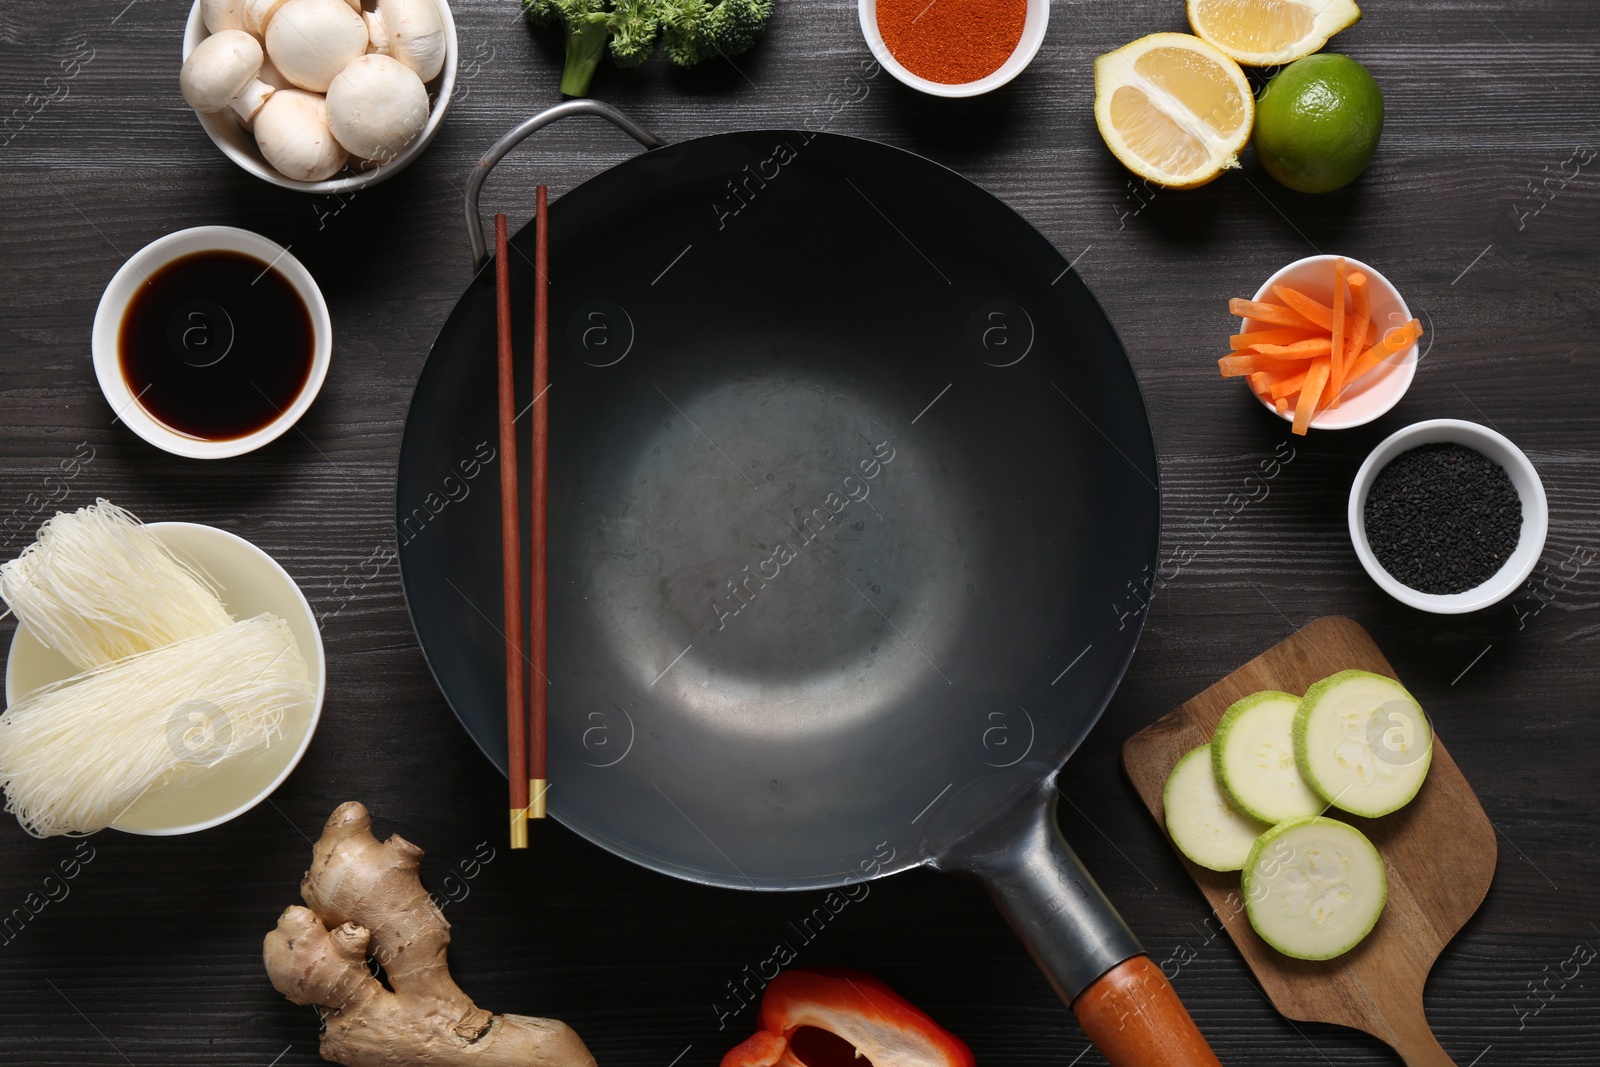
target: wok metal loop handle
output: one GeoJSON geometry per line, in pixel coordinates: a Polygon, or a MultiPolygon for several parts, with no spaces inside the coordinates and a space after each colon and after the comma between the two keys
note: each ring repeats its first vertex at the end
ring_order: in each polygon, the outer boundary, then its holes
{"type": "Polygon", "coordinates": [[[465,196],[465,216],[475,271],[482,267],[487,257],[486,243],[479,214],[479,200],[481,189],[490,172],[510,150],[539,129],[559,120],[580,115],[596,116],[605,119],[651,150],[666,143],[659,137],[610,105],[591,99],[578,99],[555,105],[529,118],[495,142],[474,166],[467,181],[465,196]]]}

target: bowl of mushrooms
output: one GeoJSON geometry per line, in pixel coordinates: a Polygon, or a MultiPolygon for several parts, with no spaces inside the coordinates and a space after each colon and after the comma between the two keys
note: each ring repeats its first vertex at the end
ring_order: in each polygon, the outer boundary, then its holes
{"type": "Polygon", "coordinates": [[[318,194],[351,191],[383,180],[412,163],[436,134],[450,102],[457,71],[457,33],[447,0],[287,0],[195,0],[186,28],[180,84],[182,94],[215,144],[241,168],[274,185],[318,194]]]}

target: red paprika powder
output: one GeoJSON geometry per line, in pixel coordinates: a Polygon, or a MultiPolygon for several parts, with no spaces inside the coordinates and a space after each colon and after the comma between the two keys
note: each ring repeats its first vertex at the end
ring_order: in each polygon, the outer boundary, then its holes
{"type": "Polygon", "coordinates": [[[945,84],[966,84],[994,73],[1011,55],[1021,38],[1028,0],[878,0],[876,11],[879,30],[889,51],[908,71],[928,80],[945,84]]]}

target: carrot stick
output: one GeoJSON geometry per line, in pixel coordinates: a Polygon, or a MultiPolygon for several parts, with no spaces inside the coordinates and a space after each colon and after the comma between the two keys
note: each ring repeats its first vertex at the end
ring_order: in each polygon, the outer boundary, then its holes
{"type": "MultiPolygon", "coordinates": [[[[1377,341],[1377,333],[1375,325],[1371,320],[1370,305],[1370,281],[1368,285],[1369,306],[1368,319],[1363,333],[1358,330],[1355,315],[1347,313],[1345,338],[1347,355],[1352,348],[1358,354],[1377,341]]],[[[1355,290],[1351,289],[1351,299],[1355,297],[1355,290]]],[[[1346,367],[1350,365],[1351,360],[1346,358],[1346,367]]],[[[1356,277],[1352,273],[1351,278],[1356,277]]]]}
{"type": "Polygon", "coordinates": [[[1343,362],[1346,334],[1346,294],[1347,274],[1343,259],[1337,257],[1334,262],[1334,295],[1331,313],[1331,378],[1333,397],[1333,406],[1337,406],[1339,389],[1343,379],[1343,362]]]}
{"type": "Polygon", "coordinates": [[[1307,377],[1295,408],[1292,430],[1296,435],[1305,435],[1314,416],[1328,378],[1330,367],[1330,360],[1318,359],[1313,362],[1307,373],[1307,377]]]}
{"type": "MultiPolygon", "coordinates": [[[[1281,396],[1289,396],[1299,391],[1305,375],[1305,369],[1294,372],[1281,372],[1263,371],[1251,372],[1247,377],[1253,392],[1266,401],[1281,396]]],[[[1305,367],[1310,365],[1301,362],[1298,366],[1305,367]]]]}
{"type": "Polygon", "coordinates": [[[1276,325],[1301,329],[1314,330],[1320,325],[1325,331],[1328,326],[1316,322],[1288,307],[1282,305],[1238,298],[1231,298],[1229,304],[1230,313],[1239,317],[1255,319],[1259,321],[1276,325]]]}
{"type": "Polygon", "coordinates": [[[1346,377],[1346,389],[1374,369],[1378,364],[1405,350],[1423,336],[1423,329],[1419,320],[1413,319],[1403,326],[1387,332],[1384,338],[1366,350],[1349,370],[1346,377]]]}
{"type": "Polygon", "coordinates": [[[1288,403],[1286,399],[1278,398],[1274,400],[1275,410],[1281,415],[1288,413],[1288,403]]]}
{"type": "Polygon", "coordinates": [[[1283,303],[1304,318],[1324,330],[1332,330],[1332,313],[1331,309],[1297,290],[1283,285],[1274,285],[1273,291],[1283,303]]]}
{"type": "Polygon", "coordinates": [[[1370,318],[1370,301],[1371,293],[1367,276],[1360,272],[1354,272],[1348,278],[1352,303],[1349,329],[1346,334],[1346,342],[1341,360],[1337,366],[1333,384],[1333,407],[1339,406],[1348,371],[1354,364],[1367,344],[1366,335],[1373,330],[1370,318]]]}
{"type": "Polygon", "coordinates": [[[1309,372],[1309,366],[1307,371],[1303,371],[1298,374],[1283,378],[1271,385],[1270,394],[1274,400],[1286,398],[1302,390],[1309,372]]]}
{"type": "Polygon", "coordinates": [[[1310,364],[1306,361],[1295,361],[1295,362],[1282,365],[1287,369],[1279,370],[1275,369],[1258,371],[1251,373],[1263,375],[1269,384],[1276,384],[1303,375],[1310,364]]]}
{"type": "Polygon", "coordinates": [[[1222,357],[1218,361],[1219,368],[1223,377],[1244,377],[1248,375],[1265,369],[1263,365],[1258,363],[1254,354],[1246,353],[1240,353],[1222,357]]]}
{"type": "Polygon", "coordinates": [[[1297,342],[1322,336],[1322,331],[1288,328],[1259,330],[1230,335],[1230,348],[1236,351],[1248,348],[1256,344],[1290,345],[1297,342]]]}
{"type": "Polygon", "coordinates": [[[1333,366],[1330,362],[1328,366],[1328,379],[1322,388],[1322,399],[1317,404],[1317,411],[1311,414],[1313,419],[1333,406],[1333,366]]]}
{"type": "Polygon", "coordinates": [[[1335,344],[1329,337],[1305,340],[1289,345],[1253,344],[1248,351],[1280,359],[1306,359],[1322,356],[1330,356],[1335,350],[1335,344]]]}
{"type": "Polygon", "coordinates": [[[1282,361],[1255,353],[1234,353],[1217,360],[1223,377],[1241,377],[1257,372],[1279,372],[1295,370],[1295,361],[1282,361]]]}

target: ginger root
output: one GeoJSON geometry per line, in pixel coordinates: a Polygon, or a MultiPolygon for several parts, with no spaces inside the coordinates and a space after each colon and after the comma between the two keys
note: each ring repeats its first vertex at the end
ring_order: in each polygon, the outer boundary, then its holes
{"type": "Polygon", "coordinates": [[[323,1059],[353,1067],[377,1067],[397,1064],[496,1067],[595,1067],[595,1060],[574,1030],[561,1021],[517,1015],[496,1015],[477,1007],[450,977],[446,958],[450,925],[422,886],[418,872],[423,851],[396,834],[381,843],[372,835],[370,815],[362,804],[348,801],[331,813],[300,888],[307,907],[290,906],[264,940],[264,964],[274,987],[295,1004],[320,1006],[326,1026],[320,1042],[323,1059]],[[384,968],[389,989],[372,974],[369,958],[384,968]]]}

